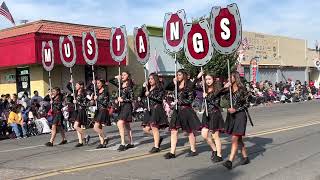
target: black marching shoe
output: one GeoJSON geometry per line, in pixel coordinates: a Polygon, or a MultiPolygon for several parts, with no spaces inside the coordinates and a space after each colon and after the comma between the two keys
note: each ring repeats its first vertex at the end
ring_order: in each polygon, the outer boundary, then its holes
{"type": "Polygon", "coordinates": [[[90,140],[90,136],[88,135],[87,135],[84,140],[85,144],[88,145],[90,140]]]}
{"type": "Polygon", "coordinates": [[[223,160],[223,158],[218,156],[216,156],[211,160],[215,163],[222,162],[223,160]]]}
{"type": "Polygon", "coordinates": [[[106,145],[104,144],[100,144],[95,148],[97,149],[106,148],[106,145]]]}
{"type": "Polygon", "coordinates": [[[240,163],[242,165],[246,165],[250,163],[250,159],[247,157],[244,158],[243,157],[240,163]]]}
{"type": "Polygon", "coordinates": [[[150,153],[156,153],[160,152],[160,148],[153,147],[149,152],[150,153]]]}
{"type": "Polygon", "coordinates": [[[104,145],[108,145],[109,141],[109,138],[105,138],[107,139],[104,139],[104,145]]]}
{"type": "Polygon", "coordinates": [[[47,142],[46,144],[45,142],[45,146],[49,147],[53,147],[53,143],[49,142],[47,142]]]}
{"type": "Polygon", "coordinates": [[[193,157],[198,155],[198,152],[196,151],[194,152],[190,150],[190,152],[185,156],[188,157],[193,157]]]}
{"type": "Polygon", "coordinates": [[[126,146],[124,145],[120,145],[117,150],[120,152],[123,151],[127,150],[126,146]]]}
{"type": "Polygon", "coordinates": [[[224,166],[229,170],[233,169],[232,168],[232,162],[229,160],[228,160],[224,162],[223,165],[224,166]]]}
{"type": "Polygon", "coordinates": [[[74,146],[76,147],[82,147],[83,145],[83,143],[78,143],[78,144],[74,146]]]}
{"type": "Polygon", "coordinates": [[[64,140],[62,141],[57,145],[62,145],[67,144],[67,140],[64,140]]]}
{"type": "Polygon", "coordinates": [[[127,144],[126,147],[126,149],[129,149],[134,148],[134,144],[127,144]]]}
{"type": "Polygon", "coordinates": [[[168,153],[164,155],[165,159],[171,159],[176,158],[175,154],[173,154],[169,152],[168,153]]]}
{"type": "Polygon", "coordinates": [[[212,154],[210,160],[211,158],[212,162],[217,155],[217,151],[212,151],[212,154]]]}
{"type": "Polygon", "coordinates": [[[160,137],[158,146],[160,149],[161,144],[163,140],[163,137],[160,137]]]}

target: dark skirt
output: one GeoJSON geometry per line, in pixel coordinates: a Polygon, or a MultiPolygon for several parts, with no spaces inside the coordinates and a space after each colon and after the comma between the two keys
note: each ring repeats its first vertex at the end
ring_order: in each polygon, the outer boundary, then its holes
{"type": "Polygon", "coordinates": [[[111,123],[109,115],[108,110],[107,108],[100,108],[100,110],[99,108],[95,114],[95,122],[97,122],[101,124],[103,124],[107,126],[111,126],[111,123]]]}
{"type": "Polygon", "coordinates": [[[247,120],[247,115],[245,111],[240,111],[232,114],[228,113],[227,116],[225,126],[225,132],[228,134],[238,136],[244,136],[246,132],[247,120]]]}
{"type": "Polygon", "coordinates": [[[63,118],[64,120],[62,113],[63,112],[58,112],[53,114],[52,125],[61,126],[63,126],[63,118]]]}
{"type": "Polygon", "coordinates": [[[177,112],[175,109],[171,117],[170,126],[169,125],[170,130],[175,130],[182,129],[182,130],[190,133],[194,131],[197,131],[201,129],[201,123],[199,119],[194,110],[190,107],[179,107],[177,112]]]}
{"type": "Polygon", "coordinates": [[[86,125],[88,123],[88,119],[87,114],[85,109],[78,109],[74,111],[73,112],[72,117],[72,121],[78,122],[80,126],[82,125],[86,125]]]}
{"type": "Polygon", "coordinates": [[[120,106],[120,110],[118,118],[118,120],[122,120],[128,123],[132,122],[132,115],[133,107],[131,103],[125,103],[120,106]]]}
{"type": "Polygon", "coordinates": [[[163,129],[168,127],[169,125],[168,119],[167,118],[166,113],[162,105],[156,105],[156,106],[151,108],[150,111],[151,112],[147,111],[144,113],[144,118],[142,124],[143,127],[149,126],[152,127],[156,127],[160,129],[163,129]]]}
{"type": "Polygon", "coordinates": [[[213,132],[219,131],[222,132],[224,131],[225,124],[221,113],[218,109],[217,111],[209,111],[208,117],[207,118],[206,113],[203,114],[202,121],[202,127],[205,128],[206,128],[213,132]]]}

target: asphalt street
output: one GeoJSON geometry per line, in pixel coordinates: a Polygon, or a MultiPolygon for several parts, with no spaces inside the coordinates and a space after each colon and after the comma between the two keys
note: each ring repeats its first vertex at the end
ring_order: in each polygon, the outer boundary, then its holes
{"type": "MultiPolygon", "coordinates": [[[[184,156],[189,148],[187,138],[181,133],[179,141],[178,158],[166,161],[163,157],[170,145],[169,132],[166,130],[161,133],[165,138],[160,154],[147,154],[153,145],[152,138],[145,135],[140,127],[140,123],[133,123],[134,137],[136,147],[121,153],[116,151],[120,141],[116,127],[107,127],[103,129],[111,140],[106,149],[96,150],[98,139],[91,130],[86,131],[93,137],[89,145],[79,148],[74,147],[77,142],[75,132],[68,132],[69,144],[61,146],[47,147],[43,145],[49,139],[49,135],[43,135],[26,139],[0,141],[0,179],[91,179],[105,179],[109,180],[117,179],[121,180],[160,179],[239,179],[247,180],[254,179],[299,179],[303,180],[320,179],[320,117],[320,106],[318,101],[311,101],[302,103],[273,105],[269,107],[258,107],[250,109],[250,113],[254,121],[255,127],[248,126],[247,136],[245,140],[247,144],[251,163],[245,166],[239,166],[236,159],[234,170],[228,171],[220,164],[213,164],[210,160],[210,150],[199,135],[197,139],[199,156],[190,158],[184,156]]],[[[230,138],[223,134],[223,157],[227,158],[230,148],[230,138]]],[[[57,142],[61,141],[58,136],[57,142]]]]}

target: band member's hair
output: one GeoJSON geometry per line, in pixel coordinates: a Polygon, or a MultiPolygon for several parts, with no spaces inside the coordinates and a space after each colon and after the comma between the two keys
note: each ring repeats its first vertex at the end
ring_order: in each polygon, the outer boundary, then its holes
{"type": "Polygon", "coordinates": [[[132,88],[134,85],[131,74],[129,71],[124,71],[121,73],[126,73],[128,76],[128,82],[127,80],[128,84],[126,85],[129,85],[127,86],[132,88]]]}
{"type": "Polygon", "coordinates": [[[184,69],[180,69],[176,72],[178,73],[182,73],[183,74],[183,78],[185,82],[186,83],[188,79],[188,72],[184,69]]]}
{"type": "MultiPolygon", "coordinates": [[[[216,85],[215,82],[216,82],[214,73],[207,73],[203,75],[206,76],[210,76],[213,80],[212,89],[213,87],[213,93],[217,92],[217,90],[218,90],[216,85]]],[[[204,82],[206,91],[207,93],[209,88],[211,88],[205,83],[207,82],[204,82]]],[[[204,79],[205,81],[205,78],[204,79]]]]}
{"type": "Polygon", "coordinates": [[[61,93],[61,91],[59,87],[56,87],[52,89],[55,90],[59,96],[61,93]]]}
{"type": "Polygon", "coordinates": [[[98,81],[100,81],[104,86],[106,81],[103,79],[98,79],[98,81]]]}
{"type": "Polygon", "coordinates": [[[80,85],[79,93],[82,93],[80,94],[84,93],[85,90],[84,83],[83,81],[79,81],[76,83],[80,85]]]}
{"type": "Polygon", "coordinates": [[[158,87],[160,86],[160,82],[159,77],[156,73],[152,73],[148,76],[150,77],[151,75],[155,81],[155,86],[158,87]]]}
{"type": "Polygon", "coordinates": [[[84,82],[82,81],[78,81],[77,84],[79,84],[79,85],[84,87],[84,82]]]}
{"type": "Polygon", "coordinates": [[[233,76],[235,80],[235,82],[237,85],[239,89],[243,89],[244,87],[243,82],[242,84],[239,72],[235,71],[234,70],[231,74],[231,78],[233,76]]]}

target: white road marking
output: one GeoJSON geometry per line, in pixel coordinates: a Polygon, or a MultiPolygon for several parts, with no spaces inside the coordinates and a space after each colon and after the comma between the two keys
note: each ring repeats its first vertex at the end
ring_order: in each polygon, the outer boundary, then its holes
{"type": "Polygon", "coordinates": [[[31,146],[19,148],[13,149],[4,150],[0,151],[0,153],[3,153],[16,151],[30,149],[32,149],[40,147],[44,147],[46,145],[34,145],[36,146],[31,146]]]}

